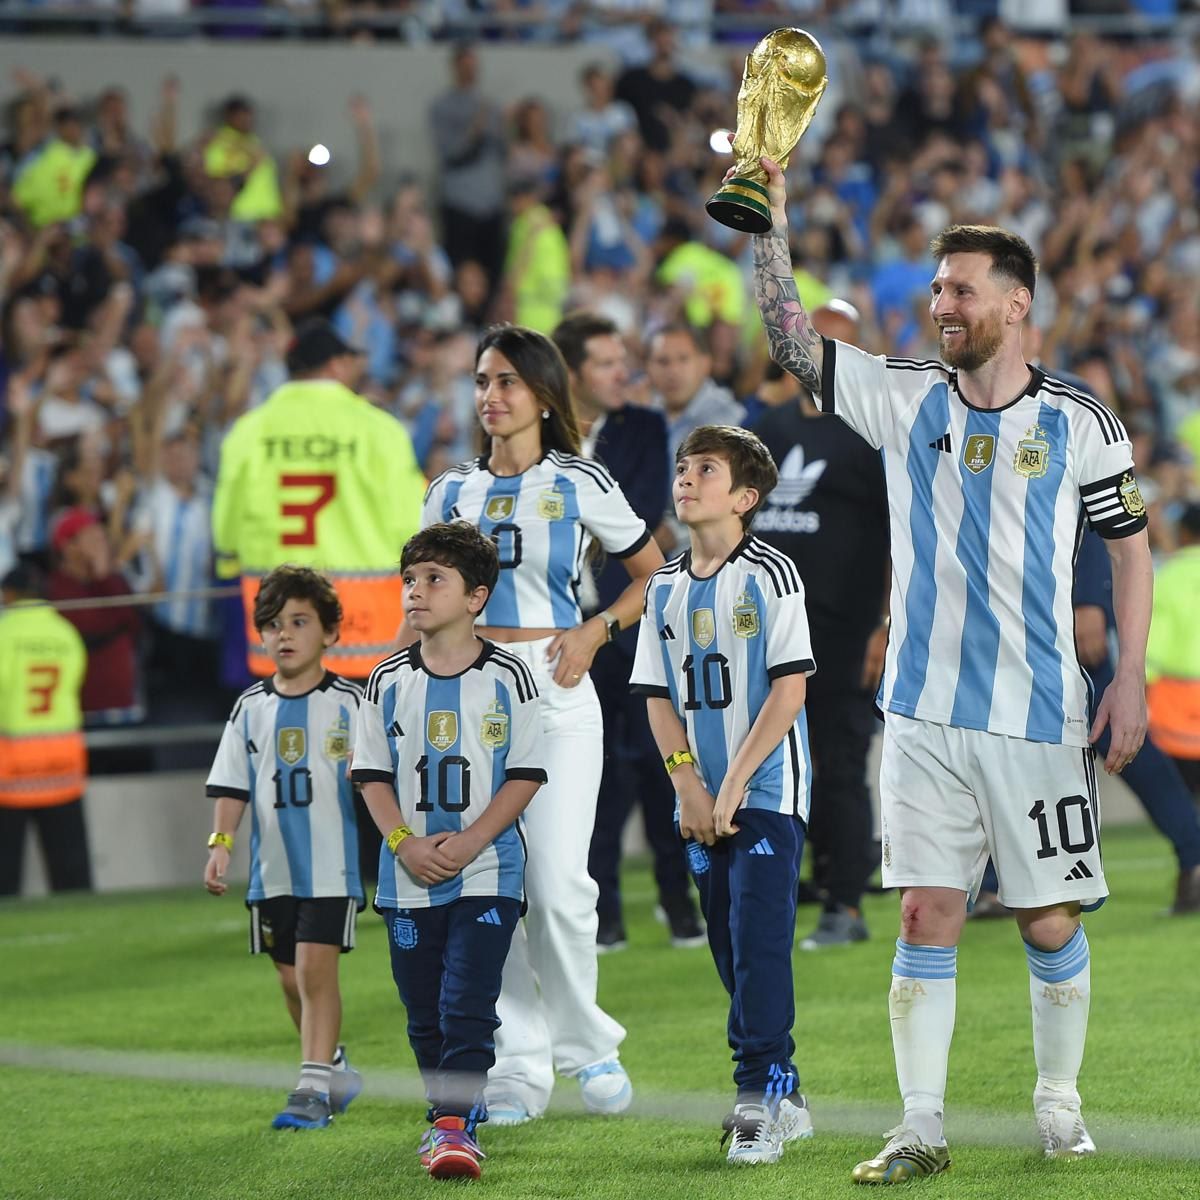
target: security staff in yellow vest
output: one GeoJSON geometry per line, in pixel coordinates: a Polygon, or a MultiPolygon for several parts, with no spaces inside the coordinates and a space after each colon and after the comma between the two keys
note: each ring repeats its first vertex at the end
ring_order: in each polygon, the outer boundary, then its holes
{"type": "Polygon", "coordinates": [[[328,668],[347,677],[362,678],[389,652],[401,615],[400,553],[405,542],[418,528],[425,485],[407,432],[395,418],[351,391],[363,372],[362,353],[347,343],[327,321],[311,320],[299,328],[286,358],[291,381],[278,388],[264,404],[239,418],[223,443],[213,506],[213,538],[220,577],[241,576],[251,672],[265,677],[275,670],[253,625],[254,601],[261,578],[272,569],[287,562],[319,569],[333,581],[344,611],[340,638],[325,655],[328,668]]]}
{"type": "Polygon", "coordinates": [[[86,751],[83,738],[80,694],[88,660],[85,646],[75,627],[51,607],[39,601],[42,590],[38,571],[23,563],[12,569],[0,583],[4,603],[0,613],[0,895],[16,895],[20,890],[26,826],[31,822],[38,828],[51,886],[54,890],[91,889],[91,877],[82,799],[86,784],[86,751]]]}

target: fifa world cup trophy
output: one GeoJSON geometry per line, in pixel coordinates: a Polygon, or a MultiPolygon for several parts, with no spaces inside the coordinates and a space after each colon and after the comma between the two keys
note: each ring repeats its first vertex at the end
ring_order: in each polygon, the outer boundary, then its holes
{"type": "Polygon", "coordinates": [[[756,234],[766,233],[771,227],[766,175],[758,160],[767,156],[785,169],[791,152],[809,124],[828,82],[825,55],[814,36],[797,28],[776,29],[759,41],[747,58],[737,101],[737,128],[732,147],[736,158],[733,176],[705,203],[710,217],[731,228],[756,234]]]}

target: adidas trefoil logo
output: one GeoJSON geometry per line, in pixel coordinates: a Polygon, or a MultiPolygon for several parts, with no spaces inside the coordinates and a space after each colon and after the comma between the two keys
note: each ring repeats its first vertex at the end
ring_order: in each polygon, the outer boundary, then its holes
{"type": "Polygon", "coordinates": [[[1064,881],[1076,881],[1093,878],[1093,874],[1082,860],[1078,860],[1070,872],[1064,877],[1064,881]]]}
{"type": "Polygon", "coordinates": [[[767,499],[768,506],[798,506],[807,498],[816,486],[825,470],[828,461],[823,458],[806,465],[803,447],[797,444],[786,456],[780,466],[778,482],[767,499]]]}
{"type": "Polygon", "coordinates": [[[757,855],[774,856],[775,852],[767,839],[763,837],[756,845],[752,847],[749,853],[753,855],[757,855]]]}
{"type": "Polygon", "coordinates": [[[493,907],[476,919],[476,923],[483,923],[491,925],[498,926],[502,924],[497,909],[493,907]]]}
{"type": "Polygon", "coordinates": [[[929,448],[948,453],[952,453],[951,437],[949,431],[944,434],[935,440],[928,443],[929,448]]]}

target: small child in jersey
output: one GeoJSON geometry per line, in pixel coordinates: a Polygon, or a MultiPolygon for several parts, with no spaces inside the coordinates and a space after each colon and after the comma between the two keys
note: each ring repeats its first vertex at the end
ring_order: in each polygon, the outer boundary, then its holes
{"type": "Polygon", "coordinates": [[[724,1125],[731,1164],[777,1163],[787,1142],[812,1135],[812,1124],[794,1063],[792,952],[798,876],[808,814],[810,776],[805,713],[806,676],[814,671],[801,579],[792,561],[748,532],[755,512],[777,482],[776,467],[761,440],[742,428],[702,425],[678,447],[673,492],[675,513],[689,533],[690,548],[649,577],[630,686],[647,696],[649,722],[677,796],[677,819],[707,924],[709,944],[723,985],[730,994],[729,1044],[734,1051],[736,1102],[724,1125]]]}
{"type": "Polygon", "coordinates": [[[431,525],[408,541],[401,557],[404,617],[420,640],[380,663],[369,676],[357,726],[352,777],[384,837],[375,906],[386,921],[393,977],[408,1015],[408,1036],[425,1083],[430,1126],[419,1144],[420,1160],[434,1179],[479,1178],[482,1154],[476,1139],[476,1127],[488,1118],[483,1089],[495,1058],[496,1006],[504,963],[523,906],[525,855],[520,816],[546,778],[539,742],[542,732],[538,693],[529,667],[509,652],[476,636],[473,626],[499,576],[496,546],[472,525],[462,521],[431,525]]]}
{"type": "Polygon", "coordinates": [[[207,795],[215,800],[214,826],[204,880],[209,893],[222,896],[236,832],[248,807],[252,822],[250,881],[246,901],[251,913],[251,954],[266,952],[275,964],[290,1015],[300,1033],[302,1058],[298,1083],[271,1124],[277,1129],[307,1130],[328,1127],[334,1113],[342,1113],[363,1087],[360,1074],[350,1066],[339,1040],[342,1007],[338,981],[339,957],[354,947],[357,914],[366,906],[360,877],[352,788],[346,769],[362,692],[357,686],[324,669],[321,655],[336,641],[343,612],[331,583],[309,568],[284,565],[264,577],[255,600],[254,621],[276,671],[241,694],[225,728],[207,784],[207,795]]]}

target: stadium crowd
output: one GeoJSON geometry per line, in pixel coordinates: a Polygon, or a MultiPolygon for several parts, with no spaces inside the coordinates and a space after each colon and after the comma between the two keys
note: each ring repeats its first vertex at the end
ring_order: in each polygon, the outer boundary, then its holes
{"type": "MultiPolygon", "coordinates": [[[[624,6],[591,3],[578,32],[598,45],[574,96],[531,94],[507,112],[488,95],[486,42],[448,47],[448,85],[427,116],[441,159],[430,195],[405,161],[382,161],[369,98],[347,97],[358,140],[357,174],[339,191],[318,156],[259,136],[254,94],[229,96],[205,129],[180,128],[178,82],[166,77],[152,123],[136,129],[121,85],[79,96],[29,72],[18,72],[0,144],[0,576],[25,558],[49,571],[52,598],[110,597],[108,607],[71,612],[93,651],[84,705],[91,723],[162,719],[181,699],[170,683],[185,662],[196,686],[183,700],[188,716],[220,717],[245,678],[237,599],[226,613],[205,591],[214,580],[209,512],[222,439],[234,420],[281,385],[293,326],[323,316],[367,355],[359,391],[405,425],[428,478],[474,452],[473,350],[481,329],[502,319],[550,332],[567,312],[584,308],[614,321],[630,351],[629,399],[665,410],[673,445],[711,414],[746,423],[791,394],[768,375],[765,340],[750,300],[750,240],[708,219],[703,206],[730,162],[720,130],[732,129],[743,49],[731,49],[727,73],[696,72],[683,48],[702,24],[680,4],[624,6]],[[136,591],[167,594],[143,610],[111,601],[136,591]],[[656,333],[691,330],[656,353],[656,333]]],[[[1068,371],[1122,416],[1132,436],[1156,554],[1171,556],[1200,459],[1200,64],[1187,40],[1107,38],[1088,33],[1023,39],[991,14],[967,42],[915,35],[880,48],[868,35],[830,43],[846,85],[822,135],[802,140],[789,170],[794,257],[801,296],[811,310],[837,297],[856,308],[865,349],[922,358],[937,357],[928,304],[931,235],[951,222],[998,223],[1025,236],[1042,262],[1028,351],[1053,371],[1068,371]]],[[[928,3],[913,28],[992,6],[928,3]]],[[[573,5],[536,5],[526,36],[573,5]]],[[[791,6],[796,16],[835,8],[842,19],[870,4],[791,6]]],[[[764,5],[717,3],[718,10],[761,15],[764,5]]]]}

